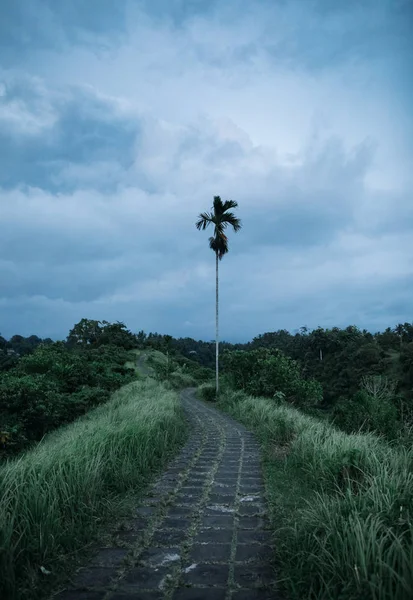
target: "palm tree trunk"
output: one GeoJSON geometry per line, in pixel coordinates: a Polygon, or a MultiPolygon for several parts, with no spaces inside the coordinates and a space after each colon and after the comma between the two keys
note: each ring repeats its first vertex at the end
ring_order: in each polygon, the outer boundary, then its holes
{"type": "Polygon", "coordinates": [[[219,307],[218,292],[218,252],[216,252],[216,396],[218,396],[219,388],[219,340],[218,333],[219,335],[218,316],[219,312],[218,307],[219,307]]]}

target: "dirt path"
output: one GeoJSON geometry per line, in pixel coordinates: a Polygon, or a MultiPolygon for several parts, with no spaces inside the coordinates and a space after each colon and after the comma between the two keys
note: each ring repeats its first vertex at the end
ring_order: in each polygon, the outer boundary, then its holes
{"type": "Polygon", "coordinates": [[[258,445],[251,434],[242,426],[210,406],[195,399],[194,390],[189,389],[182,392],[182,401],[191,424],[191,436],[186,446],[154,486],[136,513],[136,517],[130,524],[130,530],[116,533],[109,547],[101,549],[90,564],[78,573],[71,590],[56,596],[60,600],[275,600],[277,595],[270,585],[275,576],[269,562],[271,553],[269,532],[265,530],[264,504],[258,445]]]}

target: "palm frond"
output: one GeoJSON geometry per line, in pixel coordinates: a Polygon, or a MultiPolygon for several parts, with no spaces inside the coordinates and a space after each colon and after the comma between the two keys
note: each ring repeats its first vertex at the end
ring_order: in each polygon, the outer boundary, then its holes
{"type": "Polygon", "coordinates": [[[214,196],[214,200],[212,209],[215,214],[221,215],[225,213],[227,211],[231,209],[236,208],[238,207],[238,203],[235,201],[231,200],[227,200],[223,202],[220,196],[214,196]]]}
{"type": "Polygon", "coordinates": [[[224,209],[224,204],[221,199],[220,196],[214,196],[212,211],[217,216],[222,214],[224,209]]]}
{"type": "Polygon", "coordinates": [[[227,212],[221,216],[221,224],[222,222],[224,229],[228,224],[232,226],[235,232],[239,231],[242,227],[242,224],[241,219],[235,216],[235,214],[231,212],[227,212]]]}
{"type": "Polygon", "coordinates": [[[195,225],[198,230],[205,230],[210,224],[214,222],[214,216],[212,213],[208,213],[204,212],[206,213],[202,213],[198,216],[198,220],[195,225]]]}
{"type": "Polygon", "coordinates": [[[223,211],[225,212],[231,209],[236,208],[238,207],[238,203],[236,201],[230,200],[226,200],[223,204],[223,211]]]}

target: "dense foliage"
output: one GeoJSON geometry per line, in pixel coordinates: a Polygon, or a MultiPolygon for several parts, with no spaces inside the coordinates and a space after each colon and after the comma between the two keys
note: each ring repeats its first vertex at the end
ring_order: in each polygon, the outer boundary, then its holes
{"type": "Polygon", "coordinates": [[[12,368],[17,362],[20,356],[26,355],[32,352],[41,344],[50,344],[54,342],[50,338],[42,339],[35,335],[32,335],[26,338],[20,335],[14,335],[9,341],[0,335],[0,371],[12,368]]]}
{"type": "MultiPolygon", "coordinates": [[[[331,407],[342,398],[352,398],[360,389],[360,382],[364,376],[382,375],[396,383],[394,393],[398,398],[397,403],[403,406],[403,411],[408,411],[413,404],[413,324],[405,323],[378,333],[372,333],[353,326],[342,329],[336,327],[329,329],[318,328],[312,331],[304,327],[294,334],[284,330],[261,334],[248,343],[231,344],[224,341],[220,344],[220,350],[243,350],[248,351],[263,348],[279,350],[299,363],[303,377],[319,381],[323,389],[323,407],[331,407]]],[[[171,347],[177,352],[198,362],[203,366],[214,368],[215,360],[215,349],[214,342],[199,341],[189,338],[172,339],[171,347]]],[[[145,336],[145,342],[159,349],[162,345],[164,336],[156,333],[145,336]]]]}
{"type": "Polygon", "coordinates": [[[261,348],[256,350],[248,351],[237,350],[224,352],[223,361],[224,368],[230,382],[231,387],[242,390],[249,394],[259,396],[269,396],[284,399],[290,403],[301,407],[313,405],[319,403],[322,398],[322,389],[320,384],[313,379],[307,380],[302,377],[298,363],[278,350],[261,348]]]}
{"type": "Polygon", "coordinates": [[[47,433],[63,424],[68,423],[94,406],[107,400],[111,392],[132,380],[131,370],[125,367],[128,356],[128,350],[134,342],[134,336],[121,324],[98,323],[98,335],[93,339],[85,333],[85,325],[98,322],[89,322],[83,320],[71,330],[67,342],[56,342],[40,343],[30,354],[26,353],[17,360],[12,367],[0,372],[0,425],[2,452],[8,454],[21,450],[33,442],[38,441],[47,433]]]}
{"type": "MultiPolygon", "coordinates": [[[[405,323],[375,334],[350,326],[344,329],[336,328],[328,329],[318,328],[312,331],[302,328],[294,335],[285,330],[261,334],[246,344],[223,344],[223,374],[233,388],[240,389],[252,394],[269,396],[278,400],[283,399],[322,417],[331,418],[336,425],[348,432],[359,431],[375,431],[390,438],[407,436],[410,441],[413,425],[413,324],[405,323]]],[[[203,365],[212,365],[214,357],[213,343],[199,342],[185,338],[172,343],[203,365]]]]}
{"type": "MultiPolygon", "coordinates": [[[[278,401],[286,401],[313,413],[333,419],[336,425],[348,432],[360,430],[380,432],[391,438],[413,426],[413,324],[405,323],[375,334],[353,327],[309,330],[304,327],[294,334],[284,330],[264,333],[245,344],[231,344],[225,341],[220,344],[223,361],[222,376],[234,387],[255,395],[267,395],[278,401]]],[[[59,423],[96,402],[98,397],[105,398],[105,390],[113,389],[108,380],[114,377],[119,381],[125,376],[115,370],[123,367],[124,351],[132,348],[158,350],[169,357],[169,362],[155,361],[154,368],[159,379],[166,380],[175,387],[203,383],[212,379],[215,362],[215,343],[139,331],[134,335],[122,324],[82,319],[70,332],[66,342],[60,347],[49,340],[42,340],[36,336],[13,336],[9,342],[0,337],[0,383],[9,405],[37,395],[40,407],[53,404],[64,406],[59,423]],[[30,352],[38,352],[38,360],[45,354],[44,346],[50,346],[52,354],[66,351],[53,368],[44,372],[27,372],[30,363],[25,361],[30,352]],[[81,371],[79,356],[88,357],[84,364],[94,372],[98,361],[106,375],[97,380],[81,371]],[[97,350],[111,345],[113,359],[97,350]],[[77,381],[80,387],[72,388],[77,381]]],[[[13,414],[6,426],[13,431],[15,441],[20,421],[13,421],[13,414]]],[[[44,416],[46,429],[55,416],[44,416]]],[[[40,436],[44,425],[39,422],[34,428],[40,436]]],[[[6,424],[4,413],[0,425],[0,432],[6,424]]]]}

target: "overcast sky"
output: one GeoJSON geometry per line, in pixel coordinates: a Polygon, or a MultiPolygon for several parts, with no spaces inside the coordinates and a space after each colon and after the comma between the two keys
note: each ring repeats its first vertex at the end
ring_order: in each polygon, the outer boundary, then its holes
{"type": "Polygon", "coordinates": [[[215,297],[214,256],[208,245],[208,233],[195,230],[196,215],[211,208],[214,195],[238,201],[243,230],[230,236],[230,252],[220,263],[221,337],[229,341],[245,341],[262,332],[285,328],[356,325],[374,331],[413,319],[413,153],[412,0],[226,0],[1,0],[0,19],[0,331],[6,338],[16,333],[63,338],[81,317],[124,321],[129,328],[208,340],[214,339],[215,297]]]}

